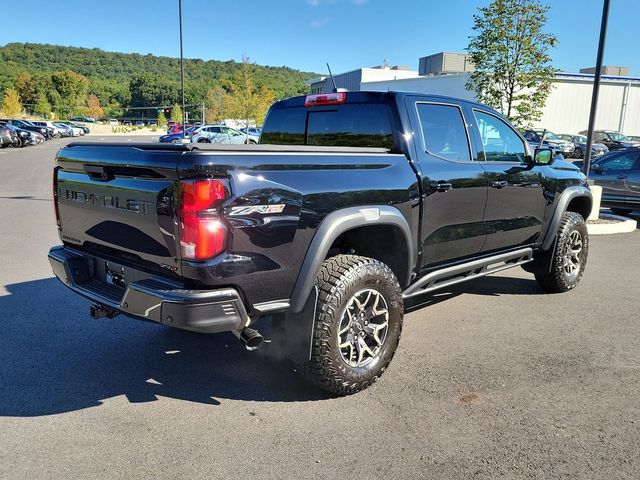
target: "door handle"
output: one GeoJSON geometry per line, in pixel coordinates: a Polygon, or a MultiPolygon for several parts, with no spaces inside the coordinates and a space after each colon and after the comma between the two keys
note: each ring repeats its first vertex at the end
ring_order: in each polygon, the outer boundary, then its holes
{"type": "Polygon", "coordinates": [[[491,183],[491,187],[494,188],[501,189],[509,185],[507,181],[495,181],[491,183]]]}
{"type": "Polygon", "coordinates": [[[437,192],[445,192],[452,189],[453,187],[451,183],[437,182],[439,183],[434,183],[430,185],[431,190],[437,192]]]}
{"type": "Polygon", "coordinates": [[[619,175],[615,178],[620,179],[626,179],[627,177],[627,176],[622,174],[620,175],[619,175]]]}

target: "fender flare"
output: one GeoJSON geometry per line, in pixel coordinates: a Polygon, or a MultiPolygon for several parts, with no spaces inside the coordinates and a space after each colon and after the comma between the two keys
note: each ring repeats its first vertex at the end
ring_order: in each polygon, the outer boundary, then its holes
{"type": "Polygon", "coordinates": [[[290,301],[290,313],[297,313],[301,312],[311,292],[316,278],[333,242],[343,233],[358,227],[377,225],[392,225],[399,228],[403,233],[407,249],[407,279],[399,279],[401,283],[407,284],[414,266],[414,250],[411,240],[412,236],[408,222],[397,208],[386,205],[369,205],[371,206],[351,207],[337,210],[326,216],[320,224],[309,246],[295,284],[290,301]]]}
{"type": "Polygon", "coordinates": [[[556,234],[561,221],[562,217],[567,210],[569,203],[574,199],[578,197],[584,197],[588,198],[591,209],[593,205],[593,197],[588,187],[584,186],[575,185],[565,188],[560,194],[554,214],[548,228],[542,244],[541,250],[548,251],[553,246],[556,234]]]}

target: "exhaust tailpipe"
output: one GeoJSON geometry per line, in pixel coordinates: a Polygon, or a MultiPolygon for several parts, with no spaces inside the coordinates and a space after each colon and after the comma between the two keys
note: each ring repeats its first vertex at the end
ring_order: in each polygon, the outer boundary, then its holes
{"type": "Polygon", "coordinates": [[[262,345],[264,341],[264,337],[257,331],[248,327],[244,327],[241,331],[234,331],[233,333],[244,343],[245,347],[248,351],[255,351],[262,345]]]}

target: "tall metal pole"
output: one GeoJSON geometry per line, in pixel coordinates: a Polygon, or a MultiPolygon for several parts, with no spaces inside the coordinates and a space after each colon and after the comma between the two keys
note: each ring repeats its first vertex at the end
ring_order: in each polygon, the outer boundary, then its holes
{"type": "Polygon", "coordinates": [[[184,69],[183,46],[183,40],[182,17],[182,0],[178,0],[179,6],[179,24],[180,46],[180,59],[181,81],[181,87],[182,109],[182,137],[184,138],[186,134],[186,125],[185,116],[186,112],[185,107],[185,101],[184,78],[184,69]]]}
{"type": "Polygon", "coordinates": [[[584,154],[583,172],[587,178],[589,176],[591,157],[591,150],[593,142],[593,132],[595,127],[595,123],[601,76],[601,72],[606,38],[606,34],[608,22],[609,6],[610,0],[604,0],[602,17],[596,64],[590,113],[587,137],[586,150],[584,154]]]}

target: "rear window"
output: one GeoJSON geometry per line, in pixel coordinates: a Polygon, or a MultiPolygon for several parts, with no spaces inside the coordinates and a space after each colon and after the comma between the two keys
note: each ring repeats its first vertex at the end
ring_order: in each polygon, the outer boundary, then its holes
{"type": "Polygon", "coordinates": [[[393,135],[389,108],[384,104],[361,103],[341,105],[335,108],[311,109],[296,107],[274,109],[270,112],[263,129],[260,143],[265,144],[371,147],[393,148],[393,135]]]}

